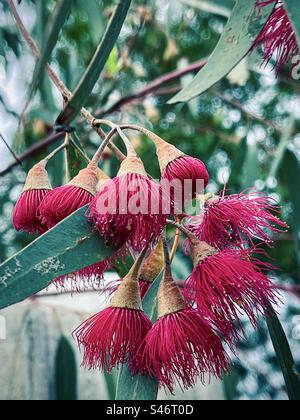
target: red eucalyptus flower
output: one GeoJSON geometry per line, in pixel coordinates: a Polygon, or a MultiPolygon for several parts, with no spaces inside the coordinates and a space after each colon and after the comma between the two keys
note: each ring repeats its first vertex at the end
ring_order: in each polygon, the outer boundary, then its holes
{"type": "Polygon", "coordinates": [[[40,204],[46,195],[52,189],[47,172],[45,168],[47,161],[42,161],[37,164],[29,171],[23,191],[23,192],[17,202],[13,212],[13,225],[17,231],[25,231],[31,234],[44,232],[45,228],[41,223],[37,215],[37,211],[40,204]]]}
{"type": "Polygon", "coordinates": [[[90,203],[97,192],[97,188],[99,180],[99,174],[101,174],[101,178],[105,180],[109,178],[104,173],[99,171],[95,164],[90,164],[87,168],[83,169],[71,182],[64,186],[58,187],[51,191],[46,195],[39,208],[39,215],[41,222],[47,226],[49,230],[58,223],[82,207],[90,203]]]}
{"type": "Polygon", "coordinates": [[[226,372],[229,360],[220,340],[196,310],[186,305],[183,296],[173,280],[170,270],[167,269],[158,294],[158,320],[147,335],[139,350],[138,357],[133,360],[133,371],[138,371],[156,378],[160,384],[172,392],[176,383],[186,389],[193,386],[199,376],[203,383],[206,374],[219,377],[226,372]]]}
{"type": "Polygon", "coordinates": [[[111,306],[90,318],[81,325],[74,333],[77,338],[79,345],[84,347],[83,367],[105,369],[109,372],[115,367],[122,365],[128,360],[132,360],[135,356],[139,347],[152,325],[149,319],[145,314],[142,309],[138,278],[141,261],[141,257],[139,257],[130,273],[124,278],[119,287],[111,302],[111,306]]]}
{"type": "Polygon", "coordinates": [[[156,136],[153,139],[156,144],[157,153],[163,180],[168,182],[163,184],[166,189],[171,183],[170,195],[174,202],[171,207],[171,211],[177,213],[183,213],[185,207],[196,195],[201,193],[207,185],[209,180],[209,176],[206,167],[202,161],[196,158],[186,155],[175,147],[156,136]]]}
{"type": "Polygon", "coordinates": [[[261,45],[264,52],[264,60],[265,64],[269,63],[274,56],[276,59],[275,67],[277,75],[278,75],[283,66],[291,62],[293,58],[299,54],[299,48],[294,30],[290,21],[287,13],[284,8],[284,3],[280,0],[269,0],[267,1],[257,0],[256,6],[259,10],[274,3],[274,9],[266,24],[254,42],[253,49],[261,45]]]}
{"type": "Polygon", "coordinates": [[[254,327],[257,325],[257,316],[263,314],[267,304],[276,302],[277,294],[271,282],[264,272],[275,268],[270,265],[250,257],[246,250],[228,249],[219,251],[205,243],[193,238],[191,242],[191,249],[195,267],[192,273],[185,283],[184,294],[191,302],[195,302],[200,313],[223,333],[227,339],[231,334],[234,338],[238,336],[237,327],[242,327],[240,318],[243,313],[247,315],[254,327]]]}
{"type": "Polygon", "coordinates": [[[230,245],[239,246],[245,242],[253,243],[254,238],[269,244],[273,242],[270,236],[271,232],[280,232],[280,228],[287,228],[287,225],[274,215],[279,213],[279,208],[272,203],[272,199],[261,194],[255,193],[241,193],[225,196],[223,195],[206,200],[202,215],[190,218],[188,227],[199,239],[217,248],[223,249],[230,245]]]}
{"type": "Polygon", "coordinates": [[[107,182],[100,190],[95,199],[91,203],[88,216],[90,221],[94,223],[100,234],[108,244],[112,245],[118,249],[127,242],[135,251],[139,251],[150,243],[157,241],[166,223],[166,216],[162,211],[162,193],[160,185],[150,179],[146,173],[142,162],[136,155],[129,155],[122,163],[117,177],[107,182]]]}

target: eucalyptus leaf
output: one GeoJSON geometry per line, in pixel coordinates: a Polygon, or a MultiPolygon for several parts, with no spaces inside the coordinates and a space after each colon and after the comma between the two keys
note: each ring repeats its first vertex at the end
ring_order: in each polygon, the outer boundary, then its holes
{"type": "Polygon", "coordinates": [[[118,38],[129,9],[132,0],[120,0],[106,30],[102,40],[97,49],[90,63],[77,87],[71,100],[67,104],[57,120],[57,124],[68,124],[75,118],[77,114],[87,101],[94,87],[97,82],[102,71],[109,57],[118,38]]]}
{"type": "Polygon", "coordinates": [[[0,309],[4,308],[22,301],[47,287],[56,277],[80,270],[82,268],[98,262],[112,255],[113,250],[106,247],[97,232],[93,231],[85,216],[88,205],[80,209],[18,253],[0,265],[0,309]]]}
{"type": "Polygon", "coordinates": [[[41,80],[46,63],[50,61],[51,56],[52,52],[56,45],[59,37],[60,32],[69,15],[72,5],[74,0],[57,0],[52,16],[47,25],[45,30],[45,34],[43,39],[41,51],[41,57],[38,61],[35,68],[31,85],[29,99],[30,99],[36,90],[41,80]]]}
{"type": "Polygon", "coordinates": [[[297,373],[295,368],[295,364],[291,350],[286,336],[282,326],[274,310],[270,304],[267,309],[267,323],[270,334],[275,351],[277,356],[278,362],[282,371],[286,385],[287,390],[290,400],[300,400],[300,379],[297,373]]]}
{"type": "Polygon", "coordinates": [[[231,14],[230,18],[220,39],[206,66],[198,73],[191,83],[182,90],[169,101],[170,104],[181,102],[186,102],[200,95],[207,90],[232,71],[235,67],[248,53],[252,46],[254,38],[263,27],[272,10],[273,6],[266,6],[258,18],[255,8],[256,0],[237,0],[236,4],[231,14]]]}
{"type": "Polygon", "coordinates": [[[300,250],[300,191],[299,187],[300,165],[300,161],[295,153],[291,150],[287,150],[282,165],[284,174],[286,178],[289,196],[291,202],[293,207],[292,210],[292,220],[293,234],[297,251],[298,254],[300,250]]]}
{"type": "Polygon", "coordinates": [[[76,357],[72,347],[66,337],[62,336],[59,341],[58,348],[56,353],[55,362],[55,392],[56,400],[61,401],[74,401],[78,400],[77,367],[76,357]]]}

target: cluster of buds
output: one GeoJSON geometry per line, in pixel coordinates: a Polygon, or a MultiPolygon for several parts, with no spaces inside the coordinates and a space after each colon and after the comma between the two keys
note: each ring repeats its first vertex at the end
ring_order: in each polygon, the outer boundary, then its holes
{"type": "MultiPolygon", "coordinates": [[[[130,253],[137,257],[129,273],[110,288],[111,300],[109,307],[84,322],[74,333],[84,352],[83,366],[109,371],[127,362],[133,372],[154,377],[161,386],[172,392],[177,383],[184,389],[193,386],[198,378],[203,381],[211,375],[220,377],[227,372],[230,360],[224,346],[228,344],[233,349],[237,341],[243,334],[241,315],[247,315],[253,325],[257,325],[258,316],[265,314],[265,308],[278,300],[277,291],[267,274],[275,268],[258,258],[262,243],[272,246],[272,235],[287,227],[277,216],[278,210],[269,197],[253,192],[230,195],[203,195],[209,180],[208,171],[201,160],[188,156],[156,135],[141,127],[135,126],[118,127],[114,125],[127,147],[127,155],[121,163],[117,176],[111,179],[97,167],[108,140],[104,142],[86,169],[82,170],[69,184],[52,190],[45,167],[46,160],[35,166],[29,173],[25,188],[15,208],[14,225],[19,230],[43,233],[83,206],[89,205],[86,217],[107,244],[120,254],[130,253]],[[141,160],[123,132],[125,128],[136,129],[146,134],[154,141],[162,174],[161,182],[154,181],[147,173],[141,160]],[[178,238],[182,234],[186,236],[186,248],[190,250],[194,265],[193,271],[184,282],[176,282],[172,276],[171,264],[178,245],[178,238]],[[143,309],[142,301],[162,271],[162,278],[157,297],[157,319],[150,319],[143,309]],[[192,216],[176,210],[188,200],[200,200],[202,205],[198,215],[192,216]],[[171,256],[165,236],[167,224],[175,226],[177,230],[171,256]],[[182,190],[180,195],[165,187],[166,180],[182,190]]],[[[75,287],[85,277],[89,285],[99,285],[105,271],[114,266],[114,257],[55,280],[55,285],[64,286],[69,280],[75,287]]]]}

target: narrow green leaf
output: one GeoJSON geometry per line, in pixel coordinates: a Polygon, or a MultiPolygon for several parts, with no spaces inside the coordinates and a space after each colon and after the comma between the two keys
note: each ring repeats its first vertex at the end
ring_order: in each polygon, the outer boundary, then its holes
{"type": "Polygon", "coordinates": [[[31,85],[30,93],[29,98],[31,98],[38,86],[41,80],[46,63],[49,62],[52,52],[56,45],[58,40],[61,29],[69,15],[73,0],[57,0],[52,16],[47,25],[45,30],[45,34],[43,39],[41,51],[41,57],[38,61],[35,68],[31,85]]]}
{"type": "Polygon", "coordinates": [[[293,206],[292,224],[293,230],[293,234],[298,254],[300,250],[300,191],[299,187],[300,167],[300,162],[298,158],[294,152],[288,149],[283,160],[283,165],[282,165],[285,178],[286,178],[287,184],[290,200],[293,206]]]}
{"type": "Polygon", "coordinates": [[[87,206],[82,208],[36,240],[17,254],[0,265],[0,309],[14,304],[20,302],[47,287],[56,277],[76,271],[100,261],[107,257],[112,255],[113,251],[105,246],[98,233],[92,230],[85,216],[87,206]]]}
{"type": "Polygon", "coordinates": [[[282,326],[274,310],[270,304],[266,311],[267,318],[267,323],[270,334],[275,351],[277,356],[278,362],[282,371],[286,385],[287,390],[290,400],[300,400],[300,379],[296,372],[295,368],[295,364],[291,350],[286,336],[282,326]]]}
{"type": "Polygon", "coordinates": [[[289,19],[292,24],[298,43],[299,47],[300,45],[300,13],[299,2],[298,2],[294,0],[283,0],[284,6],[286,11],[287,11],[289,19]]]}
{"type": "Polygon", "coordinates": [[[108,26],[104,36],[79,84],[75,90],[73,97],[67,104],[57,120],[57,124],[69,124],[76,116],[82,106],[84,106],[97,82],[102,71],[118,38],[129,9],[132,0],[120,0],[108,26]]]}
{"type": "Polygon", "coordinates": [[[157,382],[152,378],[146,376],[138,375],[133,375],[128,365],[123,365],[120,370],[117,388],[116,393],[116,400],[141,401],[148,400],[157,400],[158,387],[157,382]]]}
{"type": "Polygon", "coordinates": [[[264,8],[263,13],[258,17],[255,11],[255,7],[256,0],[237,0],[235,7],[234,7],[229,20],[216,48],[212,54],[207,64],[198,74],[193,81],[168,102],[171,104],[179,102],[186,102],[200,95],[215,84],[229,73],[247,54],[252,46],[253,40],[252,35],[257,35],[264,25],[273,7],[272,5],[264,8]]]}
{"type": "MultiPolygon", "coordinates": [[[[127,365],[123,365],[120,370],[116,394],[116,400],[157,400],[158,386],[156,379],[141,375],[133,375],[128,366],[127,365]]],[[[145,312],[154,323],[157,318],[157,293],[161,282],[162,276],[161,274],[155,281],[147,293],[143,301],[143,307],[145,312]]]]}
{"type": "Polygon", "coordinates": [[[225,375],[222,381],[223,391],[224,391],[225,399],[229,401],[235,400],[237,393],[237,387],[239,379],[239,375],[237,370],[235,366],[231,365],[229,374],[225,375]]]}
{"type": "Polygon", "coordinates": [[[78,400],[77,368],[77,364],[75,355],[72,347],[66,337],[62,336],[60,339],[55,359],[55,392],[56,400],[61,401],[74,401],[78,400]]]}
{"type": "Polygon", "coordinates": [[[115,398],[116,390],[116,386],[115,382],[116,372],[114,371],[111,373],[109,373],[105,371],[104,374],[105,381],[106,383],[109,400],[114,400],[115,398]]]}

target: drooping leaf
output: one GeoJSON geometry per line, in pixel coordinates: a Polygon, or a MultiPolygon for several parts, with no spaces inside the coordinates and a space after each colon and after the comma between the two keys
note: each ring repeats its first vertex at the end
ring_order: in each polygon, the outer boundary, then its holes
{"type": "Polygon", "coordinates": [[[267,317],[267,323],[270,334],[275,351],[277,356],[278,362],[282,371],[284,378],[288,394],[290,400],[300,400],[300,379],[295,369],[295,364],[291,350],[286,336],[282,326],[274,310],[271,305],[267,309],[266,313],[267,317]]]}
{"type": "MultiPolygon", "coordinates": [[[[42,72],[39,83],[37,80],[37,89],[39,90],[42,100],[45,104],[47,108],[51,113],[51,114],[56,112],[56,106],[52,91],[52,86],[50,81],[47,76],[46,72],[42,72]]],[[[37,14],[36,28],[38,41],[40,41],[39,46],[42,51],[45,29],[49,17],[46,3],[42,1],[39,1],[36,6],[37,14]]],[[[36,67],[37,69],[38,64],[37,62],[36,67]]],[[[32,84],[35,83],[33,79],[32,84]]]]}
{"type": "Polygon", "coordinates": [[[237,387],[239,380],[239,375],[237,369],[234,365],[231,365],[229,373],[225,375],[222,381],[223,389],[225,397],[226,400],[231,401],[235,399],[237,394],[237,387]]]}
{"type": "Polygon", "coordinates": [[[108,26],[104,36],[93,57],[87,69],[77,87],[71,100],[67,104],[57,120],[57,124],[69,124],[76,116],[82,106],[84,106],[90,95],[106,63],[117,40],[128,12],[132,0],[120,0],[108,26]]]}
{"type": "Polygon", "coordinates": [[[116,372],[114,371],[110,373],[109,373],[105,371],[104,374],[105,381],[106,383],[109,400],[113,400],[115,399],[116,391],[116,379],[115,381],[116,376],[116,372]]]}
{"type": "Polygon", "coordinates": [[[186,102],[200,95],[215,84],[229,73],[247,54],[252,46],[254,36],[257,35],[265,23],[273,7],[272,5],[265,8],[258,18],[255,9],[255,0],[237,0],[236,4],[231,14],[230,18],[220,39],[206,66],[199,72],[192,82],[168,102],[171,104],[179,102],[186,102]]]}
{"type": "Polygon", "coordinates": [[[111,255],[113,251],[105,246],[98,233],[92,230],[85,216],[87,206],[82,208],[36,240],[17,254],[0,265],[0,309],[22,301],[47,287],[56,277],[76,271],[100,261],[111,255]]]}
{"type": "Polygon", "coordinates": [[[31,85],[29,99],[33,95],[37,88],[40,82],[46,63],[50,61],[51,54],[57,43],[61,29],[69,15],[70,11],[72,5],[74,0],[57,0],[52,16],[49,21],[46,27],[41,50],[41,57],[38,61],[35,68],[31,85]]]}
{"type": "Polygon", "coordinates": [[[57,350],[55,360],[55,392],[56,400],[61,401],[76,401],[78,398],[77,369],[77,364],[75,355],[72,347],[66,337],[62,336],[60,339],[57,350]]]}
{"type": "Polygon", "coordinates": [[[292,24],[298,43],[299,47],[300,45],[300,10],[298,2],[294,0],[283,0],[284,5],[285,9],[287,12],[289,19],[292,24]]]}
{"type": "Polygon", "coordinates": [[[290,199],[293,206],[292,223],[294,238],[297,250],[298,254],[300,250],[300,234],[299,236],[300,228],[300,191],[299,187],[300,167],[300,162],[296,154],[292,150],[287,150],[285,157],[283,161],[284,174],[287,182],[287,186],[289,193],[290,199]]]}

